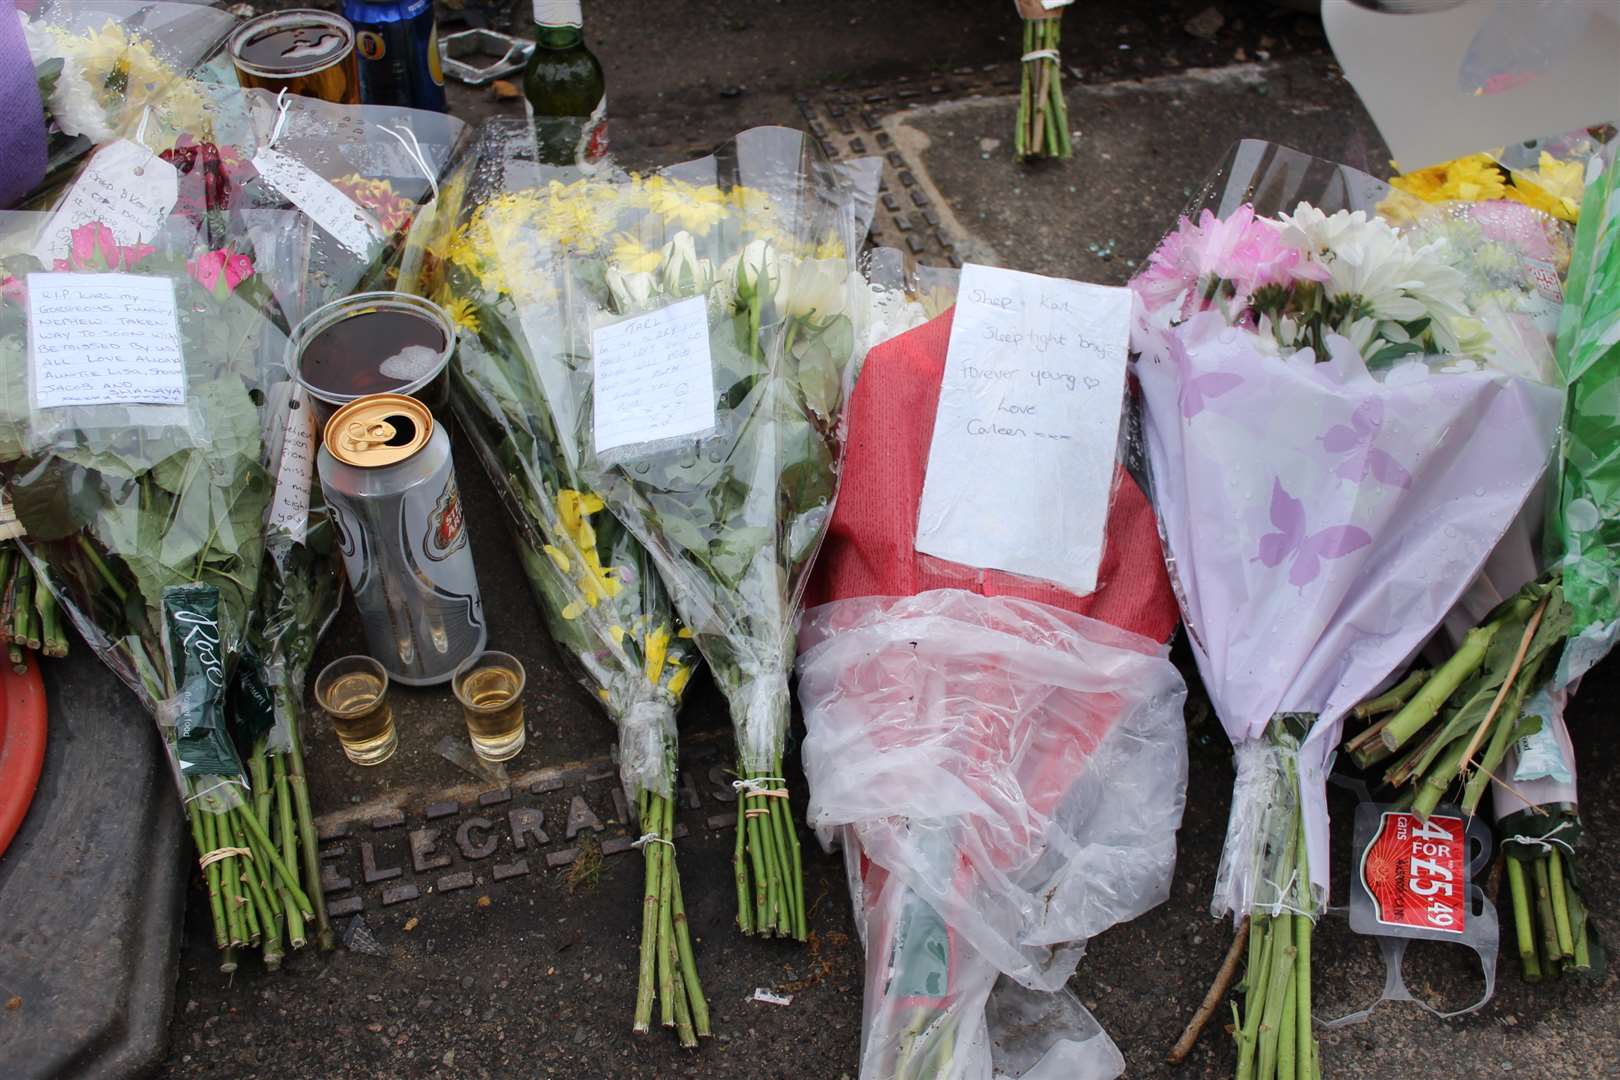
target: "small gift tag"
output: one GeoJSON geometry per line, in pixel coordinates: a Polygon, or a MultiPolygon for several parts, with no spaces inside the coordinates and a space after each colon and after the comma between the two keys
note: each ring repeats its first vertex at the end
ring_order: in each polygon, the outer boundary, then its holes
{"type": "Polygon", "coordinates": [[[1093,285],[970,264],[963,269],[933,430],[916,531],[916,551],[968,565],[995,569],[1053,582],[1082,595],[1095,589],[1116,466],[1132,299],[1128,289],[1093,285]]]}
{"type": "Polygon", "coordinates": [[[185,375],[173,282],[166,277],[111,273],[34,273],[28,275],[28,310],[31,401],[36,409],[76,406],[145,404],[184,405],[185,375]]]}
{"type": "Polygon", "coordinates": [[[169,216],[178,197],[178,174],[175,167],[146,147],[130,140],[118,140],[98,150],[75,182],[45,228],[32,253],[48,267],[70,255],[73,229],[98,221],[110,229],[116,244],[126,246],[149,242],[169,216]]]}
{"type": "Polygon", "coordinates": [[[291,390],[285,427],[283,431],[274,492],[268,522],[273,527],[285,529],[296,543],[303,543],[307,533],[309,504],[317,437],[314,408],[310,407],[306,393],[300,386],[291,390]]]}
{"type": "Polygon", "coordinates": [[[616,448],[702,434],[715,427],[715,399],[705,296],[697,296],[593,330],[593,432],[597,454],[616,448]]]}
{"type": "Polygon", "coordinates": [[[301,162],[271,148],[263,148],[255,156],[252,163],[262,176],[325,231],[356,256],[364,257],[385,240],[381,227],[369,213],[327,180],[301,162]]]}

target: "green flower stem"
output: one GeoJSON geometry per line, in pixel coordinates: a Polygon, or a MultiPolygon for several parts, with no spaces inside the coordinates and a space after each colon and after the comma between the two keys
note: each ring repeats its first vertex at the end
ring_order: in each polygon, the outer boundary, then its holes
{"type": "MultiPolygon", "coordinates": [[[[285,754],[277,753],[270,758],[274,776],[275,802],[278,813],[278,840],[283,860],[297,877],[299,868],[297,830],[294,821],[294,809],[290,795],[291,791],[285,754]]],[[[290,902],[285,906],[290,944],[295,949],[302,948],[307,942],[304,919],[290,902]]],[[[286,895],[285,890],[278,885],[271,895],[286,895]]],[[[320,894],[318,877],[310,884],[320,894]]],[[[322,901],[317,900],[317,911],[322,901]]]]}
{"type": "Polygon", "coordinates": [[[1562,952],[1558,939],[1554,912],[1550,892],[1550,876],[1548,872],[1548,860],[1545,855],[1534,859],[1533,870],[1535,889],[1536,920],[1540,938],[1541,954],[1546,972],[1552,975],[1558,975],[1562,952]]]}
{"type": "Polygon", "coordinates": [[[1433,719],[1439,709],[1458,687],[1480,667],[1490,644],[1501,624],[1494,622],[1470,630],[1457,650],[1389,721],[1380,734],[1380,739],[1391,752],[1397,751],[1433,719]]]}
{"type": "Polygon", "coordinates": [[[1273,954],[1271,959],[1265,1001],[1259,1031],[1258,1064],[1257,1080],[1271,1080],[1276,1076],[1277,1054],[1287,987],[1294,979],[1296,950],[1292,942],[1293,915],[1285,912],[1274,917],[1270,943],[1273,954]]]}
{"type": "MultiPolygon", "coordinates": [[[[1298,1037],[1297,1016],[1298,1012],[1297,993],[1300,985],[1298,979],[1291,979],[1286,984],[1279,1032],[1276,1076],[1281,1080],[1297,1080],[1296,1050],[1298,1037]]],[[[1308,921],[1303,918],[1295,921],[1308,921]]]]}
{"type": "MultiPolygon", "coordinates": [[[[641,938],[638,959],[638,981],[632,1031],[643,1034],[649,1032],[653,1005],[656,934],[659,918],[659,887],[661,881],[659,859],[660,844],[649,843],[643,847],[644,877],[641,938]]],[[[649,831],[658,797],[644,790],[638,796],[638,819],[643,832],[649,831]]]]}
{"type": "Polygon", "coordinates": [[[1426,821],[1449,789],[1456,777],[1458,768],[1467,748],[1468,740],[1458,736],[1440,754],[1427,774],[1423,778],[1413,799],[1412,810],[1422,820],[1426,821]]]}
{"type": "MultiPolygon", "coordinates": [[[[674,920],[678,958],[696,1033],[700,1037],[709,1037],[712,1033],[709,1011],[696,970],[695,960],[678,872],[674,876],[674,920]]],[[[673,851],[670,858],[673,865],[673,851]]]]}
{"type": "Polygon", "coordinates": [[[26,646],[30,639],[30,630],[32,607],[30,601],[33,585],[33,573],[30,565],[25,561],[19,567],[14,579],[15,593],[11,631],[12,640],[18,644],[26,646]]]}
{"type": "MultiPolygon", "coordinates": [[[[216,946],[223,950],[228,944],[228,936],[223,912],[217,864],[210,864],[203,872],[206,880],[216,946]]],[[[213,849],[205,835],[202,810],[187,813],[196,851],[200,857],[213,849]]]]}
{"type": "Polygon", "coordinates": [[[1501,764],[1512,742],[1513,733],[1520,719],[1528,681],[1521,679],[1514,689],[1508,706],[1496,720],[1485,752],[1466,784],[1461,804],[1466,815],[1472,817],[1489,785],[1489,781],[1501,764]]]}
{"type": "Polygon", "coordinates": [[[742,933],[751,934],[755,931],[751,910],[748,882],[748,866],[745,852],[747,825],[744,813],[747,800],[739,793],[737,799],[737,818],[733,859],[733,866],[737,898],[737,923],[742,933]]]}
{"type": "Polygon", "coordinates": [[[266,739],[261,736],[255,743],[247,761],[250,779],[253,789],[254,811],[260,822],[267,830],[270,826],[270,808],[273,793],[270,782],[266,759],[266,739]]]}
{"type": "Polygon", "coordinates": [[[1575,952],[1563,865],[1559,849],[1555,845],[1546,858],[1549,881],[1549,889],[1554,919],[1555,931],[1560,953],[1565,959],[1573,959],[1575,952]]]}
{"type": "MultiPolygon", "coordinates": [[[[1311,960],[1313,921],[1309,914],[1314,908],[1309,869],[1308,849],[1303,814],[1299,814],[1296,869],[1301,891],[1301,908],[1305,913],[1294,919],[1296,956],[1295,963],[1295,1048],[1298,1080],[1309,1080],[1314,1059],[1313,1050],[1311,960]]],[[[1279,1069],[1279,1074],[1286,1080],[1290,1074],[1279,1069]]]]}
{"type": "MultiPolygon", "coordinates": [[[[792,812],[790,799],[775,800],[780,802],[788,844],[791,863],[791,882],[789,895],[792,899],[796,913],[795,936],[800,942],[808,940],[808,928],[803,881],[802,857],[798,835],[792,812]]],[[[775,773],[779,776],[783,775],[781,755],[775,759],[775,773]]]]}
{"type": "Polygon", "coordinates": [[[1239,1054],[1236,1080],[1254,1080],[1262,1012],[1264,1008],[1272,963],[1273,917],[1255,913],[1251,918],[1250,953],[1245,978],[1246,988],[1243,1020],[1237,1035],[1239,1054]]]}
{"type": "Polygon", "coordinates": [[[244,826],[256,849],[262,849],[264,855],[279,876],[288,894],[295,902],[300,912],[306,917],[314,917],[310,900],[299,885],[298,879],[276,851],[253,815],[242,808],[238,808],[237,821],[244,826]]]}
{"type": "MultiPolygon", "coordinates": [[[[673,895],[672,861],[661,856],[657,858],[659,883],[658,922],[656,949],[661,1022],[664,1027],[674,1027],[676,1023],[672,905],[673,895]]],[[[665,818],[661,813],[651,831],[663,836],[665,818]]],[[[649,844],[653,847],[664,849],[664,844],[649,844]]]]}
{"type": "MultiPolygon", "coordinates": [[[[1429,669],[1419,669],[1412,672],[1402,681],[1383,694],[1363,702],[1352,711],[1357,719],[1366,719],[1386,713],[1394,712],[1404,706],[1411,697],[1430,677],[1432,673],[1429,669]]],[[[1356,740],[1352,740],[1353,745],[1370,733],[1364,732],[1356,740]]]]}
{"type": "Polygon", "coordinates": [[[1574,946],[1572,966],[1576,971],[1590,971],[1591,967],[1589,935],[1589,918],[1578,891],[1571,886],[1568,890],[1567,901],[1574,926],[1574,946]]]}
{"type": "Polygon", "coordinates": [[[305,772],[299,708],[289,708],[289,732],[290,740],[287,763],[289,784],[297,813],[297,837],[301,851],[304,876],[315,888],[315,913],[318,946],[323,951],[329,951],[336,945],[320,883],[318,842],[313,823],[305,772]]]}
{"type": "Polygon", "coordinates": [[[45,574],[42,572],[35,575],[34,588],[32,602],[34,613],[31,619],[31,634],[28,647],[38,650],[42,650],[48,640],[48,632],[46,626],[47,613],[53,609],[52,595],[45,574]]]}

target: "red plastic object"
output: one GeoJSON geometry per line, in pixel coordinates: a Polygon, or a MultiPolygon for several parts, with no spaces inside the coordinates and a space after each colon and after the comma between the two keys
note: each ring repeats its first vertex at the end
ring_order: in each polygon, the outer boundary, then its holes
{"type": "Polygon", "coordinates": [[[5,852],[27,813],[41,772],[45,752],[47,713],[45,691],[36,661],[30,657],[24,674],[16,674],[9,665],[0,665],[0,856],[5,852]]]}

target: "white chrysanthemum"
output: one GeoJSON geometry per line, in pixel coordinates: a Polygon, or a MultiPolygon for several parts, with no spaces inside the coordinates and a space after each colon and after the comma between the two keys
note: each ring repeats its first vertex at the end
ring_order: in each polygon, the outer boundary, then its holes
{"type": "Polygon", "coordinates": [[[1448,247],[1442,239],[1417,246],[1381,219],[1348,210],[1329,215],[1303,203],[1291,215],[1281,215],[1287,238],[1307,250],[1310,260],[1327,269],[1331,279],[1324,285],[1330,298],[1354,298],[1352,322],[1342,330],[1360,348],[1370,347],[1377,338],[1400,344],[1409,338],[1396,323],[1408,323],[1427,317],[1436,346],[1447,352],[1463,351],[1477,336],[1477,325],[1470,319],[1464,274],[1450,263],[1448,247]]]}
{"type": "Polygon", "coordinates": [[[93,87],[84,75],[81,59],[75,55],[72,43],[77,39],[70,36],[53,34],[44,24],[35,24],[22,14],[17,13],[32,61],[37,65],[54,58],[61,58],[63,65],[47,104],[50,115],[62,132],[70,136],[82,135],[97,143],[111,141],[117,134],[107,122],[105,111],[97,98],[93,87]]]}
{"type": "Polygon", "coordinates": [[[781,286],[776,298],[787,315],[821,322],[843,313],[850,303],[848,284],[850,273],[847,261],[842,259],[782,259],[781,264],[781,286]]]}

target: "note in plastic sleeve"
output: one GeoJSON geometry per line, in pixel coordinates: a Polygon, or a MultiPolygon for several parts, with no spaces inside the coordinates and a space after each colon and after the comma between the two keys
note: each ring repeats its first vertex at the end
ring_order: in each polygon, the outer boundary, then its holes
{"type": "Polygon", "coordinates": [[[34,273],[28,275],[30,383],[35,408],[139,403],[170,405],[185,404],[185,376],[173,282],[166,277],[110,273],[34,273]]]}
{"type": "Polygon", "coordinates": [[[715,427],[715,401],[706,298],[699,295],[592,331],[594,363],[594,444],[597,454],[620,447],[706,433],[715,427]]]}
{"type": "Polygon", "coordinates": [[[916,550],[970,566],[995,569],[1049,581],[1084,595],[1095,588],[1114,473],[1125,378],[1131,299],[1129,291],[973,265],[963,268],[919,512],[916,550]]]}

